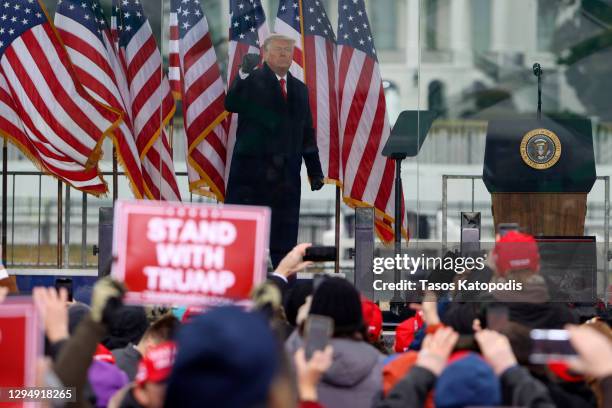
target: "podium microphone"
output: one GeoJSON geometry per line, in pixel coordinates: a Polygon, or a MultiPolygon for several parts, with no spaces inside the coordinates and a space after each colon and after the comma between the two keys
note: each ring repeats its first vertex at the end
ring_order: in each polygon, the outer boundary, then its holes
{"type": "Polygon", "coordinates": [[[536,63],[533,64],[533,72],[535,76],[540,77],[542,74],[542,69],[540,64],[536,62],[536,63]]]}
{"type": "Polygon", "coordinates": [[[540,64],[536,62],[536,63],[533,64],[533,71],[534,75],[538,78],[538,97],[537,114],[537,118],[541,120],[541,108],[542,102],[541,91],[541,87],[542,69],[540,64]]]}

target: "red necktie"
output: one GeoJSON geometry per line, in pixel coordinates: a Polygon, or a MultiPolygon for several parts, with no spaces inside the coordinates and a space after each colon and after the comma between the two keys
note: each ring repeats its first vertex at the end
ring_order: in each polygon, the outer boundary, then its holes
{"type": "Polygon", "coordinates": [[[280,81],[282,95],[285,101],[287,101],[286,81],[284,78],[283,78],[281,78],[280,81]]]}

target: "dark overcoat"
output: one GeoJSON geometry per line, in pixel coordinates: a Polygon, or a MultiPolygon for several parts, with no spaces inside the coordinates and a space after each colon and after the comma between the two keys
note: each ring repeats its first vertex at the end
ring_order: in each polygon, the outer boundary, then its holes
{"type": "Polygon", "coordinates": [[[302,82],[287,74],[287,101],[283,97],[279,80],[273,71],[264,63],[262,68],[255,70],[247,78],[241,78],[238,74],[229,89],[225,101],[226,110],[239,114],[237,131],[226,192],[225,203],[268,206],[272,209],[270,244],[271,257],[275,266],[282,257],[295,246],[297,239],[301,188],[300,171],[303,158],[306,165],[309,178],[323,178],[312,120],[307,88],[302,82]]]}

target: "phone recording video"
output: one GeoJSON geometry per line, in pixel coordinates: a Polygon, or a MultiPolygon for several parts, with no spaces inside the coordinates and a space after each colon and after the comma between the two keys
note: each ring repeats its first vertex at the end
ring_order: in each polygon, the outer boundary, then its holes
{"type": "Polygon", "coordinates": [[[544,364],[550,361],[562,361],[575,358],[577,354],[570,342],[568,330],[549,329],[551,330],[535,329],[530,332],[530,336],[532,343],[532,350],[528,360],[535,364],[544,364]]]}
{"type": "Polygon", "coordinates": [[[310,360],[316,350],[323,351],[328,344],[333,333],[334,327],[333,319],[327,316],[317,315],[310,314],[306,321],[304,329],[305,347],[305,355],[307,360],[310,360]]]}
{"type": "Polygon", "coordinates": [[[68,294],[68,296],[67,300],[71,302],[73,301],[73,283],[72,278],[56,278],[55,283],[55,287],[58,293],[59,293],[61,288],[65,288],[68,294]]]}
{"type": "Polygon", "coordinates": [[[304,261],[319,262],[328,262],[336,260],[336,247],[332,246],[313,246],[306,248],[304,257],[303,258],[304,261]]]}

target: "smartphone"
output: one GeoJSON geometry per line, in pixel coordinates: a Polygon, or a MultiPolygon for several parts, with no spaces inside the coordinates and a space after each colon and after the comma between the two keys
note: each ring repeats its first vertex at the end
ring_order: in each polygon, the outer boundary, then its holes
{"type": "Polygon", "coordinates": [[[332,246],[313,246],[306,248],[304,257],[303,258],[304,261],[320,262],[335,261],[336,259],[336,247],[332,246]]]}
{"type": "Polygon", "coordinates": [[[56,278],[55,283],[55,287],[59,294],[60,288],[65,288],[68,294],[68,301],[72,302],[73,300],[73,283],[72,278],[56,278]]]}
{"type": "Polygon", "coordinates": [[[334,325],[333,319],[327,316],[311,314],[306,320],[304,329],[305,351],[306,360],[310,360],[315,351],[319,350],[323,351],[328,344],[333,333],[334,325]]]}
{"type": "Polygon", "coordinates": [[[535,364],[544,364],[552,360],[566,360],[574,358],[578,355],[570,342],[568,330],[550,329],[535,329],[530,332],[530,336],[532,343],[532,350],[528,360],[535,364]]]}
{"type": "Polygon", "coordinates": [[[509,321],[509,311],[507,306],[502,305],[492,304],[487,308],[486,321],[487,328],[496,331],[501,332],[507,325],[509,321]]]}
{"type": "Polygon", "coordinates": [[[498,226],[498,234],[503,237],[507,232],[512,231],[519,231],[519,227],[520,228],[518,223],[500,223],[498,226]]]}

